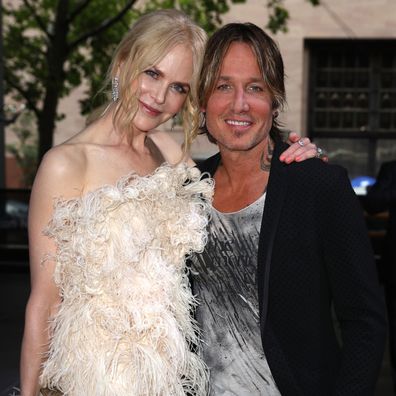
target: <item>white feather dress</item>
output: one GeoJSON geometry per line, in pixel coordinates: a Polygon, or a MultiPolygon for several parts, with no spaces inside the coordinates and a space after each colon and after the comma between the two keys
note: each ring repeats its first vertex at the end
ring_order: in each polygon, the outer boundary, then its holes
{"type": "Polygon", "coordinates": [[[199,333],[190,311],[197,304],[190,290],[185,264],[186,256],[194,251],[202,251],[206,242],[206,229],[214,183],[209,178],[201,180],[200,172],[183,164],[174,167],[164,164],[150,176],[140,177],[133,174],[123,178],[115,185],[104,186],[79,198],[55,201],[53,218],[44,232],[57,243],[55,281],[60,290],[62,301],[58,312],[50,324],[50,342],[48,356],[44,364],[40,382],[43,388],[57,389],[67,396],[156,396],[207,395],[208,369],[199,356],[191,351],[191,344],[199,344],[199,333]]]}

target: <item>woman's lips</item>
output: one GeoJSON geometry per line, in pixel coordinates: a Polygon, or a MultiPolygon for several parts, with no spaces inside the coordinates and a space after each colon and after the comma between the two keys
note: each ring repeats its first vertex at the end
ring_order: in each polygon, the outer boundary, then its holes
{"type": "Polygon", "coordinates": [[[138,102],[142,105],[142,106],[146,113],[147,113],[152,116],[157,116],[161,114],[162,112],[152,107],[141,101],[138,102]]]}

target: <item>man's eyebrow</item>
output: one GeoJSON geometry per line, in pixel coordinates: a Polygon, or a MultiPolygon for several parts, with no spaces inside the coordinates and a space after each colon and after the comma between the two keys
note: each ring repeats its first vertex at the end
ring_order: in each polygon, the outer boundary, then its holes
{"type": "Polygon", "coordinates": [[[231,77],[227,76],[220,75],[218,78],[218,80],[223,80],[227,81],[231,80],[231,77]]]}
{"type": "MultiPolygon", "coordinates": [[[[225,75],[220,75],[218,79],[218,81],[222,80],[223,81],[231,81],[232,79],[232,77],[225,75]]],[[[249,82],[264,82],[264,80],[261,76],[259,77],[253,77],[249,79],[249,82]]]]}

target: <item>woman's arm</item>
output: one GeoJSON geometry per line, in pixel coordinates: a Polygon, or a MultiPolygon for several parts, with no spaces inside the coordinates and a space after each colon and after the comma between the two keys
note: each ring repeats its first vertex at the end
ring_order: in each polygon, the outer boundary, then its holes
{"type": "MultiPolygon", "coordinates": [[[[310,158],[319,157],[318,152],[318,147],[307,138],[303,138],[298,134],[294,132],[291,132],[288,137],[287,143],[291,146],[280,155],[280,160],[288,164],[295,161],[300,162],[310,158]]],[[[180,144],[173,139],[168,133],[160,131],[150,132],[150,137],[157,146],[163,155],[166,161],[171,164],[176,164],[182,160],[186,162],[191,166],[195,166],[195,163],[189,155],[184,155],[180,144]]],[[[325,161],[328,160],[327,156],[321,155],[320,158],[325,161]]]]}
{"type": "Polygon", "coordinates": [[[53,241],[42,233],[52,216],[53,206],[53,198],[59,196],[67,196],[72,193],[71,186],[75,186],[72,175],[73,166],[63,154],[63,149],[56,148],[51,150],[44,158],[36,176],[30,198],[28,224],[31,285],[31,290],[26,309],[25,318],[25,326],[22,345],[20,369],[21,379],[21,396],[37,396],[39,389],[39,378],[42,364],[45,359],[48,348],[49,338],[48,320],[56,313],[60,300],[59,291],[53,280],[55,264],[54,259],[44,259],[55,253],[56,247],[53,241]]]}

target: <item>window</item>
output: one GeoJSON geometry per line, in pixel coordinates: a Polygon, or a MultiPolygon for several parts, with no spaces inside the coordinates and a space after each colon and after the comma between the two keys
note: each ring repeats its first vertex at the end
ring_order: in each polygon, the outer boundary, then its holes
{"type": "Polygon", "coordinates": [[[375,176],[381,163],[396,158],[396,40],[308,39],[305,43],[309,56],[308,134],[317,144],[326,148],[333,163],[339,163],[347,168],[351,178],[362,175],[375,176]]]}

